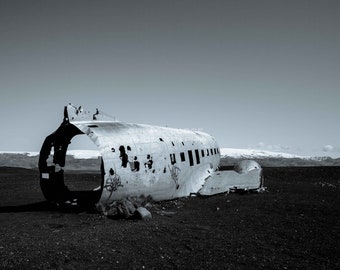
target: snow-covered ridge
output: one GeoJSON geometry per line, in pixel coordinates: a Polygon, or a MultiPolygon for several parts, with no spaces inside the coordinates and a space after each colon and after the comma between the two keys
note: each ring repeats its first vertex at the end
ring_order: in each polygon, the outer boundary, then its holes
{"type": "Polygon", "coordinates": [[[296,158],[305,159],[309,159],[312,157],[295,155],[293,154],[276,152],[263,150],[253,149],[245,149],[225,148],[221,148],[220,151],[221,153],[221,157],[245,158],[296,158]]]}

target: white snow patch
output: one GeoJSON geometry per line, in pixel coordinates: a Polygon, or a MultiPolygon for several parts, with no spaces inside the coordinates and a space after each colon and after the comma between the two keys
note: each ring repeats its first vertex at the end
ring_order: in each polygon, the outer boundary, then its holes
{"type": "Polygon", "coordinates": [[[67,150],[67,155],[71,155],[72,156],[76,159],[96,159],[100,156],[101,156],[100,152],[96,150],[69,150],[68,152],[67,150]]]}

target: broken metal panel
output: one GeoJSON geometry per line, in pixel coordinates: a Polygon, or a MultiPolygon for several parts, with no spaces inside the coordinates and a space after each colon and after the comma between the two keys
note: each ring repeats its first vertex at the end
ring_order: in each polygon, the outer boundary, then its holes
{"type": "Polygon", "coordinates": [[[199,194],[204,195],[213,195],[221,193],[228,192],[231,190],[254,190],[262,188],[263,184],[262,169],[260,165],[256,161],[250,160],[243,160],[235,166],[236,170],[218,171],[208,177],[204,185],[198,192],[199,194]]]}
{"type": "Polygon", "coordinates": [[[182,181],[182,185],[180,185],[180,189],[176,192],[177,197],[183,197],[188,196],[192,194],[196,194],[202,187],[204,185],[205,185],[206,180],[213,171],[213,170],[215,170],[210,168],[210,164],[203,164],[195,168],[196,167],[193,167],[189,168],[183,175],[182,181]]]}

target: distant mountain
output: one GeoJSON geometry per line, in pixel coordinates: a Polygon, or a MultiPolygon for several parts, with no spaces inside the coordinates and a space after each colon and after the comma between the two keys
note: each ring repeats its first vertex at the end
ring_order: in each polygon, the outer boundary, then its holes
{"type": "Polygon", "coordinates": [[[38,152],[36,155],[34,152],[34,154],[26,152],[0,152],[0,167],[18,167],[30,169],[39,167],[38,166],[38,152]]]}
{"type": "Polygon", "coordinates": [[[244,159],[252,159],[257,161],[261,166],[266,167],[277,167],[300,166],[340,166],[340,158],[322,157],[301,156],[292,154],[261,150],[251,149],[243,149],[225,148],[221,148],[221,166],[229,166],[233,165],[238,161],[244,159]]]}
{"type": "MultiPolygon", "coordinates": [[[[328,157],[311,157],[301,156],[284,153],[250,149],[221,148],[221,166],[231,166],[243,159],[253,159],[260,163],[261,166],[266,167],[277,167],[300,166],[340,166],[340,158],[335,159],[328,157]]],[[[81,170],[100,171],[100,155],[99,151],[93,150],[71,150],[67,152],[66,165],[65,170],[81,170]]],[[[28,152],[20,151],[22,152],[0,151],[0,167],[8,166],[12,167],[31,168],[37,168],[38,166],[39,152],[28,152]]]]}
{"type": "Polygon", "coordinates": [[[221,157],[226,156],[236,158],[287,158],[307,158],[309,157],[305,157],[286,153],[275,152],[271,151],[252,149],[244,149],[226,148],[222,148],[220,149],[221,155],[221,157]]]}

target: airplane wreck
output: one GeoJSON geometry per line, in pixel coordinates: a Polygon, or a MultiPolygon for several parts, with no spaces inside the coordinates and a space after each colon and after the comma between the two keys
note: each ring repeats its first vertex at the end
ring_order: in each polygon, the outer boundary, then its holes
{"type": "Polygon", "coordinates": [[[155,201],[169,200],[194,194],[208,196],[238,190],[248,190],[259,191],[263,189],[263,183],[262,168],[257,162],[249,160],[243,161],[236,165],[234,170],[218,171],[218,167],[220,160],[220,151],[216,140],[210,135],[202,132],[139,124],[129,123],[108,119],[97,109],[94,114],[69,104],[64,109],[64,119],[58,129],[46,138],[41,148],[39,160],[40,184],[43,194],[47,200],[61,205],[72,202],[85,205],[94,205],[98,203],[104,206],[111,205],[118,201],[124,200],[128,198],[151,198],[155,201]],[[101,180],[100,187],[87,191],[71,191],[64,183],[64,171],[67,149],[73,137],[85,134],[97,147],[101,156],[101,180]]]}

